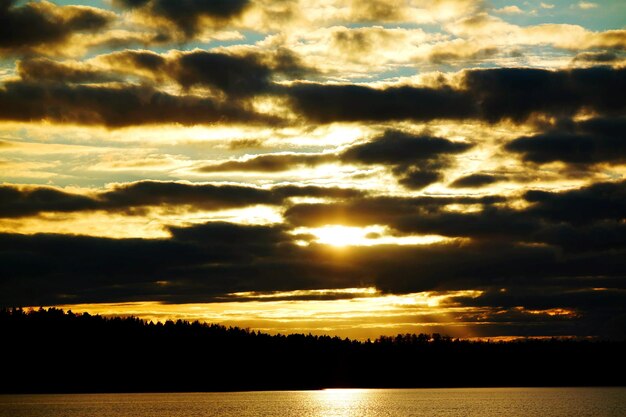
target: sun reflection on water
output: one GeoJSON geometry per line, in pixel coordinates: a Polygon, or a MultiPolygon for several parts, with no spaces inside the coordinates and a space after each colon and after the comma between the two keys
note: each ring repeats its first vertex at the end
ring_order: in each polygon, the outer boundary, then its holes
{"type": "Polygon", "coordinates": [[[330,417],[345,417],[360,416],[364,410],[364,404],[367,400],[369,390],[365,389],[325,389],[315,393],[314,399],[316,402],[316,409],[320,411],[319,416],[330,417]]]}

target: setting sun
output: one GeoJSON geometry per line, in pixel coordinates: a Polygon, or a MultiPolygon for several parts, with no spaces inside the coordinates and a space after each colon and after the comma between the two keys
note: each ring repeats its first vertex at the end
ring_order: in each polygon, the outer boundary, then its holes
{"type": "Polygon", "coordinates": [[[395,236],[387,227],[376,225],[361,227],[337,225],[329,225],[316,228],[308,228],[302,227],[294,230],[294,234],[311,235],[315,237],[315,243],[330,245],[335,247],[358,246],[391,245],[427,245],[445,241],[450,239],[440,235],[415,235],[395,236]]]}
{"type": "Polygon", "coordinates": [[[310,232],[317,237],[317,242],[341,247],[352,245],[360,245],[367,242],[369,233],[374,233],[368,228],[352,227],[335,225],[333,226],[327,226],[315,229],[310,232]]]}

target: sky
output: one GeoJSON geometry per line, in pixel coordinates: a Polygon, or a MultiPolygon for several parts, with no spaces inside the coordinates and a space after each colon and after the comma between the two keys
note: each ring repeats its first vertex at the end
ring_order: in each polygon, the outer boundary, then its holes
{"type": "Polygon", "coordinates": [[[624,338],[626,327],[626,1],[323,0],[146,0],[34,1],[0,0],[0,307],[55,307],[106,315],[133,315],[150,320],[187,319],[244,327],[267,332],[328,334],[361,339],[401,333],[441,333],[460,338],[496,338],[564,336],[624,338]]]}

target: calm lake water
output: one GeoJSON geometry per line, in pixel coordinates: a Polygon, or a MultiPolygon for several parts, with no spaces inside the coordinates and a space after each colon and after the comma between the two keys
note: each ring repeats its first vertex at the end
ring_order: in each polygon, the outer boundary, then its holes
{"type": "Polygon", "coordinates": [[[133,394],[23,395],[0,395],[0,417],[193,417],[197,416],[234,417],[259,416],[346,417],[350,416],[369,417],[395,416],[454,417],[458,416],[503,417],[530,416],[553,417],[626,417],[626,388],[504,388],[500,389],[435,389],[387,390],[349,389],[345,390],[209,393],[133,394]]]}

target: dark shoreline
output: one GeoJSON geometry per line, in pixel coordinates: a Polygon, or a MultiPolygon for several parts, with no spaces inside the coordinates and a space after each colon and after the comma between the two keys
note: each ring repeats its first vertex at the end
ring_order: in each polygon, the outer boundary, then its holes
{"type": "Polygon", "coordinates": [[[316,390],[328,388],[471,388],[558,387],[595,387],[626,386],[625,341],[573,339],[523,340],[508,342],[465,341],[438,335],[400,335],[363,342],[327,336],[300,335],[270,335],[243,329],[179,321],[151,324],[135,318],[107,319],[97,316],[68,314],[52,309],[28,313],[18,310],[0,310],[0,350],[4,359],[12,364],[11,369],[6,365],[0,380],[0,393],[120,393],[219,392],[297,390],[316,390]]]}

